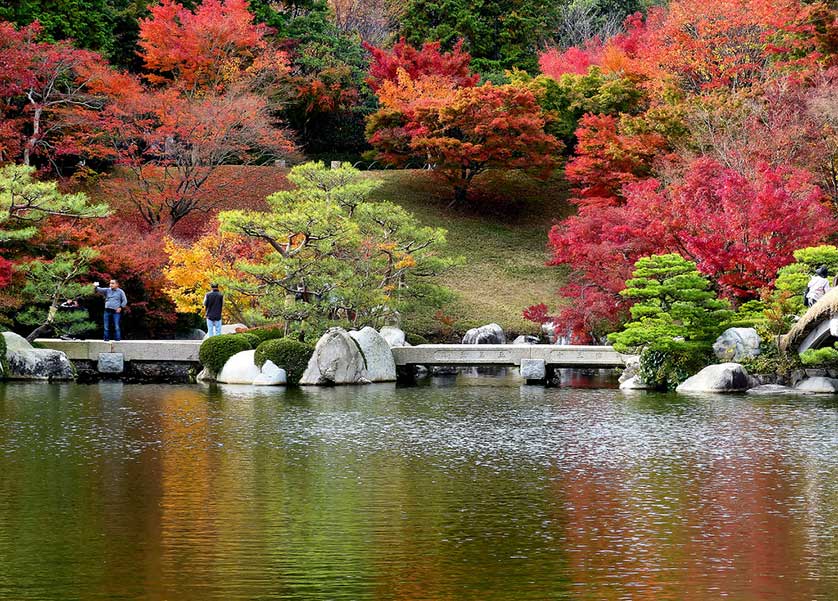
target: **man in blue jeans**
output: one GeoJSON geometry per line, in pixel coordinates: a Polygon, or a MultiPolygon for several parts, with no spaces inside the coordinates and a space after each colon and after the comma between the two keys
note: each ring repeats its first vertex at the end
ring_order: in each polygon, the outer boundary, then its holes
{"type": "Polygon", "coordinates": [[[120,321],[123,308],[127,305],[127,298],[123,290],[119,288],[117,280],[113,279],[109,281],[109,288],[99,287],[99,282],[94,283],[95,292],[105,297],[104,330],[104,341],[110,341],[110,322],[113,322],[114,340],[119,342],[121,339],[120,321]]]}
{"type": "Polygon", "coordinates": [[[214,283],[211,286],[211,291],[204,296],[203,304],[206,310],[207,332],[208,337],[221,334],[223,299],[223,294],[220,293],[218,284],[214,283]]]}

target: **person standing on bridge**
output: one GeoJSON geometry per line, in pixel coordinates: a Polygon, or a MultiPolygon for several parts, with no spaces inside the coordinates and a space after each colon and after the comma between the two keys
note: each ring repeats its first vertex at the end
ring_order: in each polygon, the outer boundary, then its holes
{"type": "Polygon", "coordinates": [[[220,293],[218,284],[212,282],[211,287],[211,291],[206,294],[203,301],[203,305],[206,310],[207,332],[208,337],[221,334],[223,301],[223,294],[220,293]]]}
{"type": "Polygon", "coordinates": [[[96,293],[105,297],[104,328],[104,341],[110,341],[110,324],[112,321],[113,326],[114,340],[118,342],[121,340],[121,332],[120,323],[122,312],[127,303],[127,298],[124,292],[119,286],[117,280],[111,279],[108,287],[99,287],[99,281],[93,284],[96,293]]]}
{"type": "Polygon", "coordinates": [[[816,271],[814,276],[810,280],[807,287],[805,295],[805,303],[807,307],[811,307],[819,300],[830,290],[830,286],[828,278],[828,269],[825,265],[821,265],[816,271]]]}

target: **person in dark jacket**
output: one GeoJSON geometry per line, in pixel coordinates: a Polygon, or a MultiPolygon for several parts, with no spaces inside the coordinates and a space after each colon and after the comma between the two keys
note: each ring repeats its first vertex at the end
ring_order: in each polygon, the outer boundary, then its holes
{"type": "Polygon", "coordinates": [[[203,301],[203,305],[206,310],[207,332],[208,337],[221,334],[223,299],[223,294],[220,293],[218,284],[214,283],[211,286],[211,291],[206,294],[203,301]]]}
{"type": "Polygon", "coordinates": [[[105,299],[104,326],[104,341],[110,341],[110,322],[113,326],[114,341],[121,341],[121,334],[120,323],[123,309],[127,304],[127,298],[124,292],[119,286],[117,280],[111,279],[108,287],[99,287],[99,281],[93,284],[96,293],[102,295],[105,299]]]}

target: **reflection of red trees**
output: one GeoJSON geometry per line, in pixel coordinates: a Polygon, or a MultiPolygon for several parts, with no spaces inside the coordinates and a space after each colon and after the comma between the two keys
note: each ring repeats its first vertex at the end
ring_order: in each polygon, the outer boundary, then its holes
{"type": "MultiPolygon", "coordinates": [[[[619,599],[629,590],[634,598],[714,601],[725,595],[736,599],[787,599],[812,598],[814,591],[808,578],[806,527],[787,510],[802,493],[797,488],[805,483],[790,481],[792,469],[780,453],[745,452],[733,450],[730,458],[715,460],[709,456],[703,466],[658,463],[654,458],[636,468],[620,468],[592,462],[578,464],[571,470],[554,473],[554,502],[566,508],[554,521],[564,526],[571,581],[585,589],[591,599],[619,599]]],[[[758,428],[760,424],[749,424],[742,427],[758,428]]]]}

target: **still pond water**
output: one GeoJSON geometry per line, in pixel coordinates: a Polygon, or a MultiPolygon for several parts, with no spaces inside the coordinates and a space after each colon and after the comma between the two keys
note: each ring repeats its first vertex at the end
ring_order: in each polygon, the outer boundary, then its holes
{"type": "Polygon", "coordinates": [[[128,385],[113,382],[90,385],[0,385],[0,600],[237,599],[352,600],[532,600],[559,599],[838,600],[838,402],[830,398],[681,397],[607,390],[505,386],[361,387],[283,392],[239,387],[128,385]]]}

